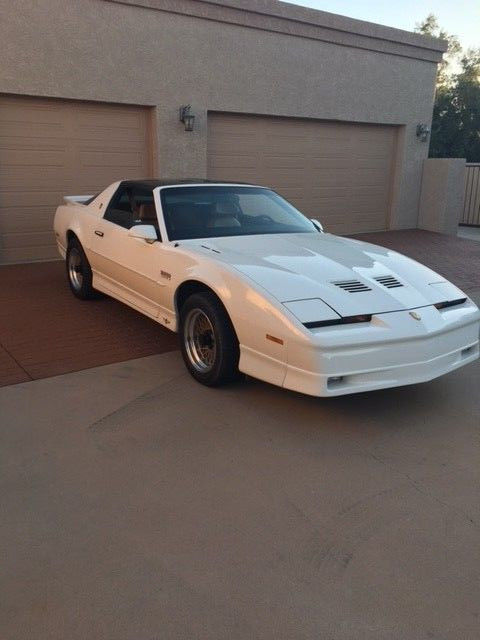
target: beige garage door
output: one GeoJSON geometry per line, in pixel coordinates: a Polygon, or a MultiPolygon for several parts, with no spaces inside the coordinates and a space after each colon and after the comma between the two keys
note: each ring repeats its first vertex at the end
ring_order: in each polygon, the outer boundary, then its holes
{"type": "Polygon", "coordinates": [[[45,260],[58,257],[54,244],[52,225],[54,211],[64,195],[96,193],[118,179],[147,177],[151,174],[148,128],[148,110],[143,108],[55,100],[0,96],[0,263],[45,260]]]}
{"type": "Polygon", "coordinates": [[[208,120],[208,176],[214,179],[246,181],[271,186],[307,215],[320,219],[328,231],[341,234],[370,231],[387,229],[394,166],[396,127],[323,122],[307,120],[212,113],[208,120]]]}

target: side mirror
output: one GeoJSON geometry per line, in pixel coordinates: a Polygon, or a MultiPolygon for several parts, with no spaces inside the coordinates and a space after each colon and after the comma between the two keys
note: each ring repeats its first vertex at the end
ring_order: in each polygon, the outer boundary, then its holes
{"type": "Polygon", "coordinates": [[[156,230],[153,225],[145,224],[141,224],[139,225],[135,225],[131,227],[128,233],[128,236],[134,238],[143,240],[149,244],[155,243],[158,239],[156,230]]]}
{"type": "Polygon", "coordinates": [[[313,219],[312,217],[311,221],[315,227],[319,232],[323,233],[324,231],[323,225],[317,219],[313,219]]]}

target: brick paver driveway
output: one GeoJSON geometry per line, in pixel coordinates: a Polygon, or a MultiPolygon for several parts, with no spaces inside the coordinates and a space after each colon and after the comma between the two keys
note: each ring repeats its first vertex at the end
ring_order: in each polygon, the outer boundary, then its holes
{"type": "Polygon", "coordinates": [[[465,239],[422,230],[401,230],[364,234],[360,234],[354,237],[360,240],[377,244],[393,249],[410,257],[428,266],[439,273],[465,291],[480,288],[480,242],[465,239]]]}
{"type": "Polygon", "coordinates": [[[106,297],[91,301],[81,301],[74,298],[67,285],[64,262],[51,262],[0,267],[0,386],[32,380],[164,352],[178,348],[176,335],[134,310],[110,298],[106,297]]]}
{"type": "MultiPolygon", "coordinates": [[[[51,376],[177,349],[176,336],[159,325],[124,305],[108,298],[85,302],[75,300],[68,289],[62,262],[45,263],[0,267],[0,386],[51,376]]],[[[419,230],[409,230],[367,234],[360,234],[357,238],[397,250],[433,268],[467,292],[480,287],[480,243],[472,241],[419,230]]]]}

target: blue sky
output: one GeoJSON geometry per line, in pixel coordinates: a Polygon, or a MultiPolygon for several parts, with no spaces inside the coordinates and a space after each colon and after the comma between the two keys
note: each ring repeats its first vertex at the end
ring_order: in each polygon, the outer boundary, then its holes
{"type": "Polygon", "coordinates": [[[402,29],[413,31],[416,23],[420,21],[430,13],[434,13],[439,21],[440,25],[449,32],[458,36],[463,47],[480,47],[480,0],[352,0],[296,0],[292,3],[301,5],[402,29]]]}

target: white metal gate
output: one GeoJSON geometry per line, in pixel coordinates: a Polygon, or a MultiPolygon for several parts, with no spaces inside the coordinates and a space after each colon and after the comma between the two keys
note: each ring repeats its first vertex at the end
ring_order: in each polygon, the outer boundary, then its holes
{"type": "Polygon", "coordinates": [[[480,226],[480,163],[466,163],[466,172],[465,193],[463,213],[459,224],[468,225],[476,225],[480,226]]]}

